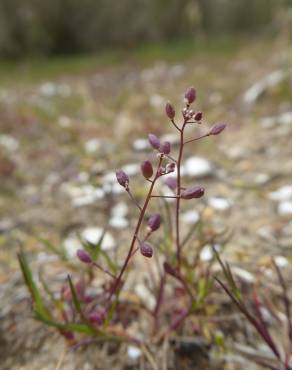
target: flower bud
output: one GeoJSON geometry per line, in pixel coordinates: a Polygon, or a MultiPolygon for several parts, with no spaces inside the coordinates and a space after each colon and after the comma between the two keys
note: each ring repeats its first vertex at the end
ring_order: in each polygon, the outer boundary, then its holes
{"type": "Polygon", "coordinates": [[[148,137],[149,142],[151,146],[155,149],[159,149],[160,145],[160,141],[157,137],[157,136],[153,134],[149,134],[148,137]]]}
{"type": "Polygon", "coordinates": [[[192,87],[191,87],[186,91],[185,95],[185,99],[188,104],[190,104],[194,102],[196,98],[196,90],[192,87]]]}
{"type": "Polygon", "coordinates": [[[117,172],[116,170],[116,177],[119,184],[123,187],[127,188],[129,183],[129,178],[127,174],[122,170],[118,170],[117,172]]]}
{"type": "Polygon", "coordinates": [[[172,190],[173,190],[174,192],[177,187],[177,179],[174,177],[169,177],[165,180],[165,184],[172,190]]]}
{"type": "Polygon", "coordinates": [[[168,118],[172,120],[173,118],[174,120],[175,114],[175,110],[173,106],[168,102],[165,107],[165,111],[167,116],[168,116],[168,118]]]}
{"type": "Polygon", "coordinates": [[[166,173],[169,173],[174,172],[175,168],[175,163],[173,162],[169,163],[166,165],[166,173]]]}
{"type": "Polygon", "coordinates": [[[203,116],[203,113],[200,111],[196,113],[194,117],[194,120],[197,121],[201,121],[203,116]]]}
{"type": "Polygon", "coordinates": [[[170,142],[167,141],[162,143],[161,144],[159,148],[159,151],[164,154],[168,155],[170,153],[171,149],[171,147],[170,142]]]}
{"type": "Polygon", "coordinates": [[[140,251],[141,253],[144,257],[151,258],[153,254],[153,249],[151,245],[148,243],[144,242],[142,243],[141,243],[140,247],[140,251]]]}
{"type": "Polygon", "coordinates": [[[147,222],[148,227],[150,228],[152,232],[158,230],[161,224],[161,218],[160,214],[155,214],[151,216],[150,216],[147,222]]]}
{"type": "Polygon", "coordinates": [[[217,123],[219,124],[215,124],[211,129],[209,133],[209,135],[217,135],[219,134],[225,129],[226,125],[227,124],[221,123],[217,123]]]}
{"type": "Polygon", "coordinates": [[[85,251],[81,249],[77,250],[77,256],[81,262],[88,264],[92,263],[92,260],[89,254],[85,251]]]}
{"type": "Polygon", "coordinates": [[[194,186],[192,187],[182,191],[181,194],[181,198],[184,199],[188,199],[199,198],[203,196],[204,194],[204,188],[198,186],[194,186]]]}
{"type": "Polygon", "coordinates": [[[151,177],[153,174],[153,168],[151,162],[149,160],[145,160],[141,165],[141,169],[143,176],[147,179],[151,178],[151,177]]]}

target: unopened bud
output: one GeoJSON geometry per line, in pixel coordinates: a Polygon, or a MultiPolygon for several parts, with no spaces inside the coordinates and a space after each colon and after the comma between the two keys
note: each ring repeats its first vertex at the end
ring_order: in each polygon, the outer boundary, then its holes
{"type": "Polygon", "coordinates": [[[200,111],[196,113],[194,117],[194,120],[197,121],[201,121],[203,116],[203,113],[200,111]]]}
{"type": "Polygon", "coordinates": [[[160,141],[157,137],[157,136],[153,134],[149,134],[148,137],[149,142],[151,146],[155,149],[159,149],[160,145],[160,141]]]}
{"type": "Polygon", "coordinates": [[[116,177],[119,184],[124,187],[127,188],[129,183],[129,178],[127,174],[122,170],[118,170],[117,172],[116,170],[116,177]]]}
{"type": "Polygon", "coordinates": [[[92,263],[92,260],[89,254],[85,251],[81,249],[77,250],[77,256],[81,262],[88,264],[92,263]]]}
{"type": "Polygon", "coordinates": [[[172,120],[175,116],[175,110],[173,106],[168,102],[165,107],[165,111],[167,116],[168,116],[168,118],[172,120]]]}
{"type": "Polygon", "coordinates": [[[185,99],[188,104],[190,104],[194,102],[196,98],[196,90],[192,87],[191,87],[186,91],[185,95],[185,99]]]}
{"type": "Polygon", "coordinates": [[[201,198],[204,194],[204,188],[197,186],[193,186],[195,187],[192,187],[182,191],[181,193],[181,197],[182,199],[186,199],[201,198]]]}
{"type": "Polygon", "coordinates": [[[211,129],[209,133],[209,135],[217,135],[219,134],[225,129],[226,125],[227,124],[221,123],[217,123],[219,124],[215,124],[211,129]]]}
{"type": "Polygon", "coordinates": [[[141,166],[141,170],[144,177],[147,179],[151,178],[153,174],[153,168],[151,162],[149,160],[145,160],[147,161],[142,162],[141,166]]]}
{"type": "Polygon", "coordinates": [[[145,257],[150,258],[153,256],[153,249],[151,245],[149,243],[143,242],[140,246],[140,250],[141,254],[145,257]]]}
{"type": "Polygon", "coordinates": [[[172,162],[166,165],[166,172],[169,173],[174,172],[175,168],[175,164],[176,163],[172,162]]]}
{"type": "Polygon", "coordinates": [[[148,227],[150,228],[152,232],[158,230],[161,224],[161,218],[160,214],[155,214],[151,216],[150,216],[147,222],[148,227]]]}
{"type": "Polygon", "coordinates": [[[170,142],[166,141],[162,143],[161,144],[159,148],[159,151],[164,154],[168,155],[170,153],[171,149],[171,147],[170,142]]]}

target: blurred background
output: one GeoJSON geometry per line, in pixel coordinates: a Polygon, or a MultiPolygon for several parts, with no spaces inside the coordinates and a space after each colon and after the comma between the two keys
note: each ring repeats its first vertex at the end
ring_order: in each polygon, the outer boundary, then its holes
{"type": "MultiPolygon", "coordinates": [[[[122,166],[135,184],[138,197],[144,194],[145,185],[139,178],[140,162],[151,155],[146,136],[150,132],[170,140],[175,152],[177,139],[164,114],[165,101],[170,100],[180,112],[183,94],[187,87],[194,85],[199,93],[195,108],[204,112],[204,123],[189,133],[190,137],[203,132],[214,122],[223,121],[228,123],[228,129],[218,138],[201,142],[186,149],[185,183],[199,183],[206,188],[206,197],[183,211],[183,221],[186,226],[196,225],[199,219],[211,230],[219,232],[228,228],[234,236],[226,246],[226,256],[239,268],[237,272],[248,281],[275,256],[283,268],[290,267],[292,242],[292,47],[292,0],[0,0],[0,347],[6,349],[0,352],[0,369],[19,370],[21,365],[30,370],[55,369],[63,342],[59,337],[31,319],[28,292],[24,286],[15,255],[19,248],[25,249],[34,271],[42,270],[48,281],[64,282],[66,268],[55,257],[60,251],[71,261],[75,262],[76,249],[80,247],[79,235],[93,242],[97,240],[106,226],[108,231],[104,249],[113,250],[122,244],[126,245],[137,213],[116,186],[114,171],[122,166]]],[[[88,369],[122,369],[106,362],[108,358],[100,353],[97,362],[92,351],[87,353],[88,369]]],[[[70,354],[66,361],[66,369],[83,369],[84,358],[70,354]]],[[[227,369],[252,369],[244,363],[227,369]]],[[[208,260],[211,247],[207,245],[202,259],[208,260]]],[[[150,301],[145,293],[137,292],[141,300],[150,301]]],[[[127,350],[121,357],[127,366],[127,350]]]]}
{"type": "Polygon", "coordinates": [[[69,54],[85,52],[97,52],[105,48],[119,47],[128,50],[136,47],[146,42],[163,42],[187,37],[194,38],[199,38],[205,35],[213,36],[224,35],[238,35],[247,34],[251,37],[267,32],[272,35],[286,27],[289,33],[292,24],[285,24],[291,4],[290,0],[180,0],[140,0],[136,1],[124,0],[118,3],[105,0],[86,0],[82,2],[76,0],[46,1],[28,0],[24,2],[20,0],[2,0],[0,6],[0,54],[5,57],[22,58],[34,55],[44,55],[69,54]]]}

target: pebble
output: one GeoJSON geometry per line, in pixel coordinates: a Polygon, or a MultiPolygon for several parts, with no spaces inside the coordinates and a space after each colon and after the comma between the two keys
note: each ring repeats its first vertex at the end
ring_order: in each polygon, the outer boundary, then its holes
{"type": "Polygon", "coordinates": [[[129,222],[126,217],[126,216],[128,212],[128,207],[126,203],[122,202],[121,202],[119,203],[118,203],[112,208],[111,213],[111,217],[109,221],[109,225],[114,228],[119,229],[123,229],[128,227],[129,226],[129,222]]]}
{"type": "Polygon", "coordinates": [[[238,267],[232,267],[232,273],[246,282],[251,284],[255,282],[255,277],[249,272],[248,271],[238,267]]]}
{"type": "Polygon", "coordinates": [[[225,211],[231,208],[231,202],[228,200],[224,198],[218,197],[212,197],[208,199],[208,204],[210,207],[219,211],[225,211]]]}
{"type": "Polygon", "coordinates": [[[62,185],[62,190],[69,195],[72,201],[72,205],[77,208],[80,207],[89,205],[94,203],[98,200],[102,199],[105,195],[104,189],[95,187],[89,184],[85,184],[80,186],[76,186],[69,183],[67,183],[62,185]]]}
{"type": "Polygon", "coordinates": [[[144,139],[137,139],[133,142],[133,146],[134,150],[139,151],[144,151],[150,148],[150,146],[148,140],[144,139]]]}
{"type": "Polygon", "coordinates": [[[13,136],[9,135],[2,134],[1,136],[0,134],[0,146],[6,150],[10,152],[14,152],[19,148],[19,144],[18,140],[16,140],[13,136]]]}
{"type": "Polygon", "coordinates": [[[140,357],[142,353],[140,349],[138,347],[132,346],[128,346],[127,352],[128,356],[131,360],[136,360],[140,357]]]}
{"type": "Polygon", "coordinates": [[[269,193],[269,197],[271,200],[278,201],[283,201],[288,200],[292,198],[292,186],[290,185],[286,185],[273,192],[269,193]]]}
{"type": "Polygon", "coordinates": [[[278,211],[279,215],[284,216],[288,216],[292,215],[292,201],[283,201],[279,203],[278,207],[278,211]]]}
{"type": "Polygon", "coordinates": [[[183,174],[190,177],[195,177],[199,178],[209,176],[211,175],[213,171],[213,167],[209,161],[202,157],[196,156],[192,157],[191,157],[186,160],[182,167],[183,171],[183,174]]]}
{"type": "Polygon", "coordinates": [[[274,260],[277,266],[280,267],[284,267],[288,265],[289,265],[289,261],[283,256],[278,256],[274,257],[274,260]]]}
{"type": "MultiPolygon", "coordinates": [[[[97,244],[105,231],[101,228],[97,227],[86,227],[81,233],[81,237],[83,240],[93,244],[97,244]]],[[[115,247],[115,241],[114,239],[110,233],[106,232],[104,236],[102,241],[101,248],[103,250],[109,250],[115,247]]]]}
{"type": "Polygon", "coordinates": [[[197,211],[193,210],[190,210],[183,213],[182,213],[181,217],[182,221],[183,221],[188,224],[196,224],[200,219],[200,215],[197,211]]]}

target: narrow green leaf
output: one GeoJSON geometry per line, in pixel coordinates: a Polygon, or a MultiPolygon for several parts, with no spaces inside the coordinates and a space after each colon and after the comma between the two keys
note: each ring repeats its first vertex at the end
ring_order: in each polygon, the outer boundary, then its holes
{"type": "Polygon", "coordinates": [[[32,273],[27,262],[25,255],[22,251],[18,253],[18,258],[22,273],[26,284],[31,294],[35,306],[34,308],[37,313],[43,317],[50,318],[51,316],[49,312],[46,308],[44,304],[43,300],[37,287],[33,279],[32,273]]]}

